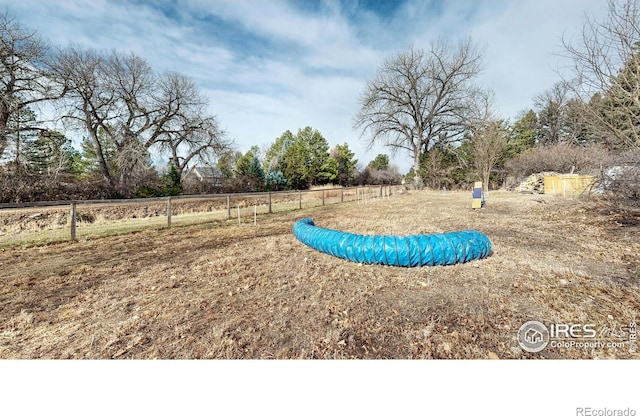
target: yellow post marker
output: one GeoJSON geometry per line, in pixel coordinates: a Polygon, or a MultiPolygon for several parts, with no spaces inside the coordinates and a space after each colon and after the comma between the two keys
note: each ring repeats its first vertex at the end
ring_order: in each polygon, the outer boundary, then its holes
{"type": "Polygon", "coordinates": [[[474,182],[474,186],[472,196],[472,209],[477,209],[481,208],[484,204],[484,197],[482,188],[482,182],[474,182]]]}

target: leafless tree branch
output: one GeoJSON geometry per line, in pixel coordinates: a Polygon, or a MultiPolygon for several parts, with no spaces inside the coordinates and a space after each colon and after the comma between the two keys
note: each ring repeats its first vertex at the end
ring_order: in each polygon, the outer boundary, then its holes
{"type": "MultiPolygon", "coordinates": [[[[481,55],[468,39],[454,47],[443,41],[433,43],[428,51],[412,47],[390,58],[381,65],[375,78],[369,81],[360,99],[360,109],[354,120],[354,126],[362,130],[362,137],[368,135],[369,148],[376,143],[383,143],[394,151],[407,150],[414,159],[414,170],[418,173],[421,153],[428,152],[439,141],[453,141],[458,139],[466,129],[466,119],[472,100],[475,96],[475,87],[472,82],[481,69],[481,55]]],[[[417,173],[415,181],[419,187],[422,183],[422,179],[417,173]]]]}

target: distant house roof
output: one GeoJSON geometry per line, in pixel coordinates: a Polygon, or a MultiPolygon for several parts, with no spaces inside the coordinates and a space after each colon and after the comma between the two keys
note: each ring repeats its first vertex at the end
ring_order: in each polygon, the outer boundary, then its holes
{"type": "Polygon", "coordinates": [[[195,166],[190,168],[187,172],[183,177],[183,181],[196,180],[201,182],[208,183],[215,186],[223,186],[227,179],[224,175],[221,170],[215,167],[203,166],[195,166]]]}
{"type": "Polygon", "coordinates": [[[224,176],[223,175],[219,168],[214,167],[210,167],[206,166],[206,167],[195,166],[190,168],[185,176],[189,175],[193,175],[198,178],[202,180],[207,179],[211,179],[220,177],[224,176]]]}

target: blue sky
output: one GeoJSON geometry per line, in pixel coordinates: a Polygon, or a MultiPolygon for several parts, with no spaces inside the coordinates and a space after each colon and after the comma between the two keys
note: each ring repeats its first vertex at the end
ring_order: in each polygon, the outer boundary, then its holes
{"type": "MultiPolygon", "coordinates": [[[[563,66],[561,38],[578,36],[586,14],[597,17],[605,14],[606,2],[599,0],[563,0],[409,1],[372,0],[350,1],[206,0],[115,1],[101,0],[2,0],[0,5],[25,26],[36,31],[53,45],[64,46],[72,44],[103,50],[133,51],[148,60],[156,71],[174,70],[192,77],[210,101],[210,109],[243,153],[253,145],[265,148],[284,132],[310,126],[320,131],[332,146],[347,142],[363,167],[379,153],[390,153],[379,145],[368,151],[359,131],[353,129],[353,118],[358,110],[358,96],[383,60],[412,44],[422,48],[439,39],[455,41],[469,37],[484,51],[485,68],[477,82],[494,91],[497,110],[505,118],[513,120],[525,109],[531,108],[533,97],[549,88],[559,79],[556,71],[563,66]]],[[[411,166],[408,155],[398,154],[391,159],[404,173],[411,166]]]]}

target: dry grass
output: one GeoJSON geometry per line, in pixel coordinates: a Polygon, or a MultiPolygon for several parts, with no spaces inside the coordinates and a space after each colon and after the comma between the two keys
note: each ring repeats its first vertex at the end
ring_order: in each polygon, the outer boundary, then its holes
{"type": "Polygon", "coordinates": [[[597,209],[597,202],[536,195],[492,193],[484,210],[471,210],[469,192],[443,194],[423,191],[363,205],[354,202],[263,216],[257,227],[237,227],[233,221],[221,221],[192,226],[143,231],[132,234],[28,248],[8,248],[0,251],[0,358],[524,358],[640,358],[640,354],[623,349],[546,349],[537,355],[521,351],[515,334],[524,321],[591,323],[600,328],[625,325],[638,318],[640,307],[640,226],[615,223],[608,214],[597,209]],[[295,220],[309,215],[321,226],[359,233],[407,234],[475,229],[485,232],[493,242],[493,255],[485,260],[447,267],[400,268],[354,264],[315,251],[299,243],[290,232],[295,220]]]}
{"type": "MultiPolygon", "coordinates": [[[[112,236],[167,226],[167,201],[146,200],[132,202],[123,200],[115,203],[80,203],[77,208],[77,235],[82,238],[112,236]]],[[[0,249],[17,245],[30,245],[64,241],[70,239],[70,205],[0,209],[0,249]]],[[[228,200],[230,210],[227,205],[227,196],[208,196],[200,198],[174,199],[171,204],[172,225],[192,225],[207,222],[241,217],[241,223],[254,223],[254,215],[269,214],[269,196],[265,194],[231,194],[228,200]]],[[[337,189],[331,185],[307,192],[285,191],[271,194],[272,212],[282,212],[356,200],[356,188],[337,189]]],[[[380,187],[371,187],[368,191],[371,197],[381,191],[380,187]]],[[[393,193],[401,187],[393,187],[393,193]]],[[[385,187],[386,195],[391,191],[385,187]]]]}

